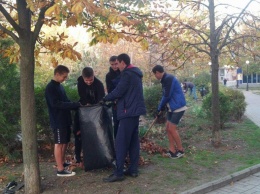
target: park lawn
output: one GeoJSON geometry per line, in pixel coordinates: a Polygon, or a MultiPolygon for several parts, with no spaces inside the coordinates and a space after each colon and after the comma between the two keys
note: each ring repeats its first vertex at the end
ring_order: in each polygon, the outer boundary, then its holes
{"type": "MultiPolygon", "coordinates": [[[[142,150],[141,155],[145,161],[140,167],[140,176],[136,178],[131,178],[127,177],[125,181],[113,183],[104,183],[101,179],[111,174],[111,169],[100,169],[86,172],[79,168],[75,168],[76,176],[63,178],[56,176],[55,164],[53,159],[52,146],[42,146],[39,151],[40,155],[41,184],[43,193],[78,193],[112,193],[123,193],[127,194],[132,193],[138,194],[151,193],[178,193],[217,179],[249,167],[260,163],[260,154],[259,150],[260,144],[259,140],[260,132],[259,127],[246,118],[244,118],[239,123],[235,122],[230,122],[225,125],[225,129],[221,131],[222,141],[222,145],[217,148],[213,147],[211,143],[211,127],[210,122],[202,118],[197,118],[190,109],[188,110],[180,123],[179,128],[185,150],[185,157],[178,159],[165,158],[163,154],[159,153],[148,154],[142,150]]],[[[12,180],[18,181],[22,180],[22,163],[8,163],[2,162],[0,168],[0,191],[4,188],[6,184],[12,180]]],[[[160,147],[167,148],[167,139],[164,128],[164,125],[156,124],[148,135],[149,140],[160,147]]],[[[148,128],[152,121],[146,120],[143,128],[148,128]]],[[[18,193],[24,193],[21,189],[18,193]]],[[[71,149],[71,155],[74,154],[71,149]]]]}

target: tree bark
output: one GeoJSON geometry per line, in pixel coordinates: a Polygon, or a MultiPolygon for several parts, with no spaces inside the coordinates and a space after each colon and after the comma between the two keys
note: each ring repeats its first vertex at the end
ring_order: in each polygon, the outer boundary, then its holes
{"type": "Polygon", "coordinates": [[[21,52],[20,71],[21,78],[20,79],[21,103],[21,117],[22,139],[23,155],[24,173],[25,193],[31,194],[35,194],[40,193],[40,175],[38,158],[37,149],[37,138],[36,127],[35,106],[34,83],[34,54],[32,46],[29,42],[23,40],[19,40],[23,46],[20,47],[21,52]]]}
{"type": "Polygon", "coordinates": [[[210,29],[210,54],[211,60],[212,66],[211,64],[212,71],[211,75],[212,91],[212,125],[213,123],[212,130],[212,135],[213,143],[216,147],[217,146],[221,143],[220,134],[220,120],[219,99],[219,86],[218,82],[219,62],[219,51],[217,47],[218,46],[216,30],[215,21],[215,17],[214,0],[208,0],[209,2],[209,9],[210,29]]]}
{"type": "Polygon", "coordinates": [[[26,194],[36,194],[40,193],[40,177],[39,164],[37,150],[37,136],[36,125],[35,106],[34,83],[34,70],[35,64],[34,54],[35,42],[33,36],[33,34],[30,29],[31,27],[31,15],[30,10],[26,8],[27,5],[25,0],[17,0],[17,7],[19,15],[19,21],[20,31],[18,32],[19,36],[19,43],[21,56],[20,65],[20,81],[21,115],[22,142],[23,152],[24,175],[25,191],[26,194]]]}

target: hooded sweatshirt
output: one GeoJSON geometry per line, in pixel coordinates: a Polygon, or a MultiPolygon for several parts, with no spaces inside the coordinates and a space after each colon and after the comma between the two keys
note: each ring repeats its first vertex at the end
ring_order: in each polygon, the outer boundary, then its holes
{"type": "Polygon", "coordinates": [[[117,118],[118,120],[129,117],[133,117],[142,115],[146,114],[146,110],[144,101],[143,90],[142,79],[143,75],[140,69],[132,65],[128,65],[121,73],[121,75],[120,80],[117,86],[112,92],[108,94],[105,98],[106,101],[112,101],[117,99],[117,118]]]}

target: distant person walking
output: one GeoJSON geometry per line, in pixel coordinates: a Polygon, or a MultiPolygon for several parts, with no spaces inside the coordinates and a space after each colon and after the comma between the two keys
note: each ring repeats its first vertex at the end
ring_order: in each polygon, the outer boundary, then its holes
{"type": "Polygon", "coordinates": [[[124,175],[134,177],[138,177],[138,166],[140,150],[139,135],[139,119],[140,115],[146,114],[146,110],[144,101],[142,79],[143,75],[140,69],[131,64],[130,63],[130,57],[126,54],[120,54],[117,58],[119,70],[121,71],[121,75],[120,80],[118,84],[114,90],[106,96],[105,95],[104,101],[113,101],[117,99],[117,117],[119,121],[119,125],[115,141],[116,159],[116,168],[113,173],[102,181],[109,182],[121,181],[125,179],[124,175]],[[130,165],[125,172],[123,171],[124,167],[125,159],[129,152],[130,165]]]}
{"type": "Polygon", "coordinates": [[[65,163],[65,154],[67,147],[67,145],[70,140],[71,128],[72,122],[70,110],[72,109],[76,109],[82,105],[78,102],[70,102],[61,83],[67,79],[69,73],[69,69],[65,66],[59,64],[54,71],[54,76],[52,80],[48,84],[45,91],[45,96],[48,108],[51,127],[53,131],[54,135],[54,154],[57,165],[57,176],[72,176],[76,174],[75,172],[70,172],[64,168],[71,164],[65,163]]]}
{"type": "Polygon", "coordinates": [[[170,158],[174,159],[182,157],[184,154],[184,150],[182,144],[181,139],[177,130],[177,126],[185,111],[187,109],[186,104],[185,96],[184,95],[180,84],[176,77],[172,75],[165,72],[164,73],[164,68],[160,65],[155,65],[157,66],[153,67],[152,71],[157,79],[162,81],[161,82],[163,91],[163,94],[160,102],[158,108],[158,115],[159,115],[163,108],[166,106],[168,110],[167,115],[166,129],[167,131],[169,142],[169,150],[167,154],[170,158]]]}
{"type": "Polygon", "coordinates": [[[183,82],[183,86],[184,92],[185,94],[189,89],[190,93],[189,95],[191,96],[192,95],[194,100],[197,100],[196,87],[192,82],[183,82]]]}
{"type": "MultiPolygon", "coordinates": [[[[117,56],[111,56],[109,60],[110,66],[109,71],[106,75],[106,82],[107,92],[108,94],[112,92],[116,87],[119,82],[120,78],[120,71],[118,67],[118,65],[117,56]]],[[[112,106],[113,122],[114,134],[114,138],[115,138],[117,133],[119,122],[117,119],[117,109],[116,102],[115,100],[112,106]]]]}
{"type": "Polygon", "coordinates": [[[224,85],[225,87],[227,83],[227,79],[225,77],[223,81],[224,85]]]}

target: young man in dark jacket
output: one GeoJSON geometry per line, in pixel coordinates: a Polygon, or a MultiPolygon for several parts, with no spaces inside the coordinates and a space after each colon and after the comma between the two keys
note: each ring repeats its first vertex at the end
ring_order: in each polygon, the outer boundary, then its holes
{"type": "Polygon", "coordinates": [[[130,57],[126,54],[120,54],[117,58],[119,70],[121,71],[121,75],[120,80],[118,84],[115,89],[104,98],[104,101],[113,101],[117,99],[117,118],[119,121],[119,125],[117,134],[115,142],[116,158],[116,168],[113,174],[108,177],[103,179],[106,182],[111,182],[120,181],[124,180],[124,175],[128,176],[137,177],[138,175],[138,166],[140,147],[138,134],[139,132],[139,119],[140,115],[146,114],[146,110],[144,101],[142,79],[143,75],[140,69],[130,64],[130,57]],[[126,171],[123,171],[125,159],[129,151],[130,165],[126,171]]]}
{"type": "MultiPolygon", "coordinates": [[[[114,90],[119,82],[120,78],[120,71],[118,68],[117,56],[111,56],[109,60],[110,66],[109,71],[106,75],[106,80],[107,92],[110,93],[114,90]]],[[[112,106],[113,121],[114,127],[114,138],[115,138],[117,133],[119,122],[117,119],[117,113],[116,108],[117,110],[116,103],[115,101],[112,106]]]]}
{"type": "Polygon", "coordinates": [[[103,84],[99,79],[94,76],[94,72],[92,68],[90,67],[85,67],[82,71],[82,76],[79,77],[77,81],[78,95],[79,93],[80,100],[79,100],[82,105],[90,105],[97,104],[102,100],[105,95],[105,92],[103,84]]]}
{"type": "Polygon", "coordinates": [[[182,157],[184,154],[184,148],[183,150],[181,139],[177,130],[177,126],[186,109],[187,109],[186,104],[185,96],[184,95],[180,84],[178,80],[173,75],[165,73],[163,67],[160,65],[156,65],[152,70],[156,78],[161,81],[163,91],[163,95],[161,99],[160,103],[158,107],[158,113],[159,115],[162,110],[165,106],[166,106],[168,110],[167,115],[166,129],[167,131],[169,142],[169,150],[167,154],[170,158],[174,159],[182,157]]]}
{"type": "Polygon", "coordinates": [[[66,66],[58,65],[54,71],[54,76],[47,86],[45,92],[45,96],[48,108],[51,127],[53,129],[55,145],[54,148],[54,154],[57,165],[57,176],[72,176],[76,173],[65,170],[67,163],[65,163],[65,154],[67,147],[67,145],[70,140],[71,127],[72,123],[70,109],[76,109],[80,106],[80,102],[70,102],[66,95],[65,91],[61,83],[65,81],[68,76],[69,70],[66,66]]]}
{"type": "MultiPolygon", "coordinates": [[[[82,74],[78,79],[77,87],[78,89],[78,93],[80,98],[79,102],[83,105],[88,106],[92,105],[97,104],[102,100],[105,95],[105,92],[103,84],[99,79],[94,76],[94,72],[92,68],[90,67],[86,67],[82,70],[82,74]]],[[[82,147],[81,142],[80,130],[79,125],[79,117],[78,112],[76,112],[74,122],[74,128],[73,132],[75,137],[75,156],[76,162],[78,165],[82,167],[81,154],[82,147]]]]}

